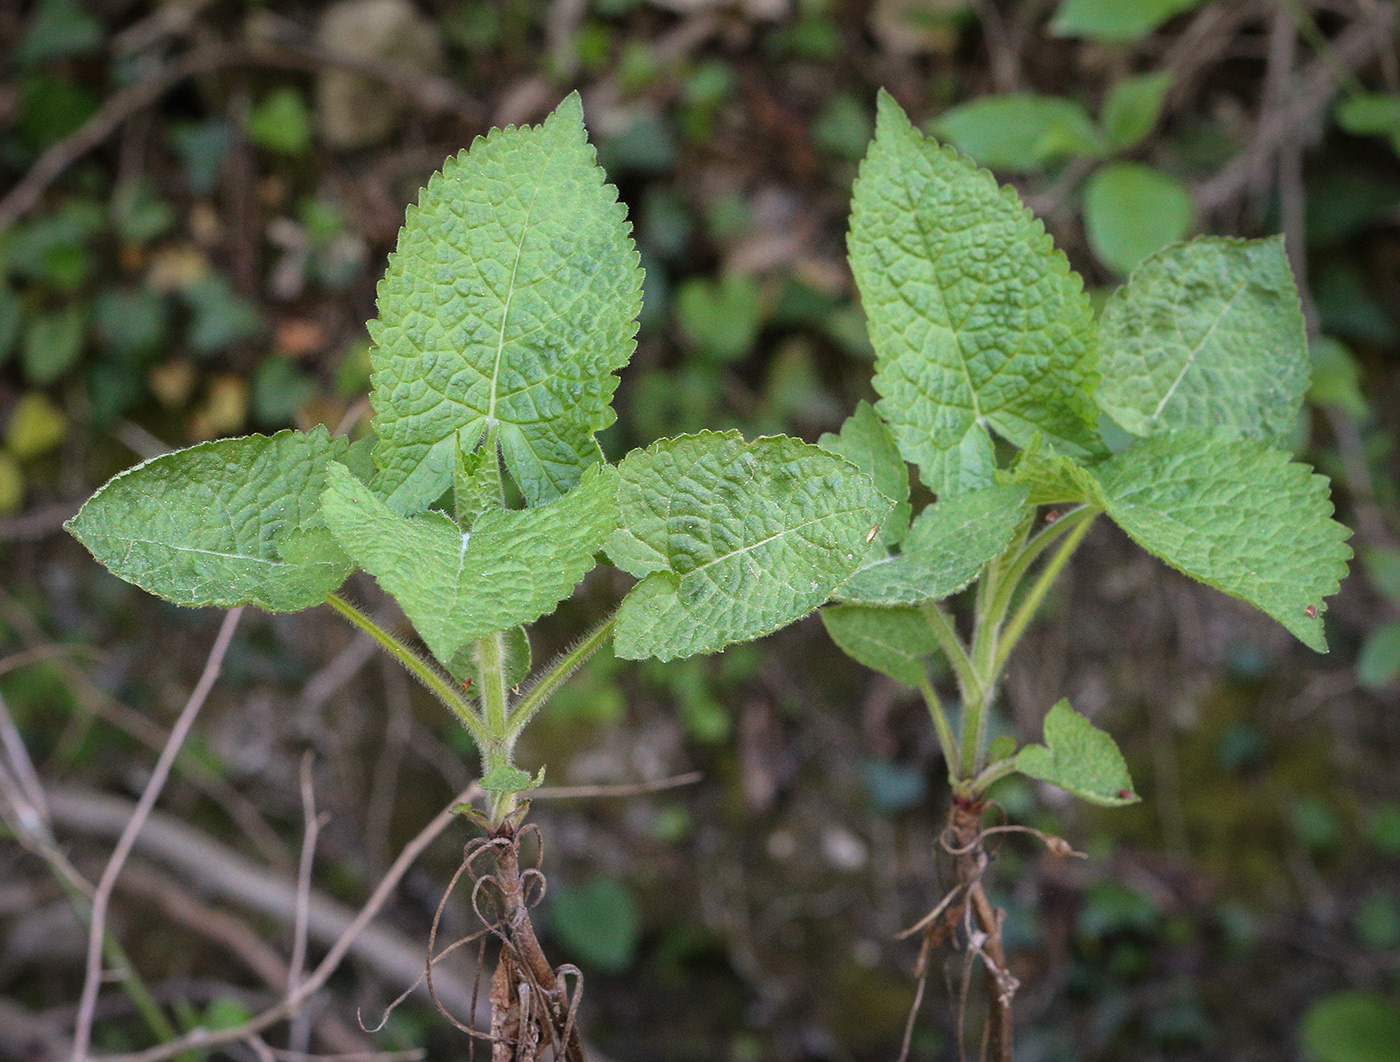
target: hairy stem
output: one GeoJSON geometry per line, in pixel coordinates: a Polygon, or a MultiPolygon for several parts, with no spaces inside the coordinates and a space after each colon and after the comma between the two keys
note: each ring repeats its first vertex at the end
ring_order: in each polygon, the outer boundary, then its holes
{"type": "Polygon", "coordinates": [[[1078,519],[1038,577],[1011,619],[998,643],[991,677],[993,681],[1000,672],[1007,658],[1041,604],[1048,590],[1073,554],[1098,515],[1095,510],[1085,509],[1088,515],[1078,519]]]}
{"type": "Polygon", "coordinates": [[[950,782],[955,783],[959,780],[959,770],[958,747],[948,719],[937,693],[925,674],[920,685],[920,689],[933,721],[942,753],[948,770],[950,782]]]}
{"type": "Polygon", "coordinates": [[[952,666],[964,704],[981,697],[981,686],[965,646],[957,634],[950,617],[935,601],[928,601],[919,607],[937,642],[952,666]]]}
{"type": "Polygon", "coordinates": [[[373,621],[369,616],[335,593],[327,596],[327,603],[353,624],[370,635],[375,641],[400,663],[458,717],[480,747],[485,747],[490,737],[481,719],[447,676],[421,658],[396,637],[373,621]]]}
{"type": "Polygon", "coordinates": [[[615,615],[611,615],[597,625],[572,648],[557,659],[546,673],[540,676],[529,690],[510,713],[507,733],[513,741],[533,715],[543,706],[558,688],[602,646],[612,634],[615,623],[615,615]]]}

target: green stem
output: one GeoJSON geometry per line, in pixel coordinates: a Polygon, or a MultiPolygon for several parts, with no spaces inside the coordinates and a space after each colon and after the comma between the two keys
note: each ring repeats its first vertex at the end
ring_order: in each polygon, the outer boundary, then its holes
{"type": "Polygon", "coordinates": [[[1079,517],[1069,534],[1065,536],[1055,553],[1037,578],[1008,625],[998,645],[993,670],[989,678],[992,682],[1000,672],[1007,658],[1042,602],[1048,590],[1075,551],[1092,524],[1098,512],[1089,508],[1072,515],[1088,512],[1087,516],[1079,517]]]}
{"type": "Polygon", "coordinates": [[[999,632],[1014,594],[1029,569],[1045,550],[1084,521],[1093,519],[1100,511],[1090,506],[1082,506],[1063,515],[1053,522],[1046,525],[1021,548],[1001,579],[989,610],[983,620],[999,632]]]}
{"type": "Polygon", "coordinates": [[[538,679],[510,713],[507,732],[508,739],[514,741],[528,721],[549,699],[558,688],[603,645],[611,635],[617,618],[613,614],[593,628],[580,642],[557,659],[547,672],[538,679]]]}
{"type": "Polygon", "coordinates": [[[997,781],[1015,772],[1015,756],[1013,755],[988,766],[979,773],[972,781],[970,787],[971,791],[977,794],[985,793],[987,789],[997,781]]]}
{"type": "Polygon", "coordinates": [[[398,661],[458,717],[480,747],[484,748],[490,737],[481,719],[448,677],[424,661],[396,637],[373,621],[370,617],[338,595],[332,594],[325,600],[340,614],[369,635],[398,661]]]}
{"type": "Polygon", "coordinates": [[[951,619],[936,601],[927,601],[919,607],[935,638],[951,665],[958,683],[960,694],[965,705],[972,699],[981,699],[981,686],[966,649],[954,628],[951,619]]]}
{"type": "Polygon", "coordinates": [[[920,690],[927,705],[934,724],[940,746],[947,765],[950,782],[956,784],[960,777],[956,742],[949,721],[935,690],[926,675],[922,678],[920,690]]]}
{"type": "Polygon", "coordinates": [[[505,738],[507,731],[508,692],[506,682],[505,637],[503,632],[497,632],[478,640],[476,648],[476,657],[481,688],[480,693],[487,729],[491,736],[499,742],[505,738]]]}

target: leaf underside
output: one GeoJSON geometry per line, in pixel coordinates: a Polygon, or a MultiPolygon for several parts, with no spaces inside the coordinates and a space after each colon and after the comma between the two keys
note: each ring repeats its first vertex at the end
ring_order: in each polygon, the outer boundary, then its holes
{"type": "Polygon", "coordinates": [[[925,618],[917,609],[910,607],[885,608],[860,605],[834,605],[822,609],[821,616],[829,636],[848,656],[867,667],[885,674],[906,686],[917,688],[927,679],[924,658],[938,651],[937,642],[925,618]]]}
{"type": "Polygon", "coordinates": [[[891,429],[902,453],[919,467],[925,483],[942,497],[992,485],[995,464],[989,428],[1023,446],[1038,432],[1066,454],[1083,457],[1102,452],[1095,426],[1097,412],[1090,396],[1097,381],[1095,323],[1081,281],[1010,188],[1000,188],[989,172],[919,134],[893,99],[881,93],[876,138],[860,170],[853,197],[849,250],[877,357],[874,387],[881,396],[876,408],[891,429]]]}
{"type": "Polygon", "coordinates": [[[1045,745],[1027,745],[1016,755],[1015,769],[1026,776],[1055,785],[1091,803],[1111,807],[1125,806],[1139,801],[1122,755],[1112,738],[1071,708],[1067,700],[1062,699],[1051,708],[1044,722],[1045,745]]]}
{"type": "Polygon", "coordinates": [[[541,126],[494,130],[444,165],[409,211],[379,290],[379,320],[372,323],[374,429],[382,439],[375,458],[382,470],[377,486],[396,512],[417,513],[437,499],[452,479],[458,446],[471,451],[491,424],[499,425],[500,448],[507,468],[530,505],[543,504],[578,485],[583,469],[601,458],[594,433],[614,421],[610,400],[618,381],[613,374],[633,353],[642,277],[625,212],[586,138],[579,99],[574,93],[541,126]]]}
{"type": "Polygon", "coordinates": [[[354,569],[319,515],[319,501],[329,463],[345,457],[349,443],[319,427],[308,433],[289,431],[208,442],[151,459],[116,476],[94,494],[65,527],[117,576],[169,601],[190,607],[254,605],[269,611],[296,611],[322,602],[354,569]]]}
{"type": "Polygon", "coordinates": [[[718,651],[727,645],[765,635],[815,610],[856,567],[868,536],[891,506],[865,475],[844,459],[788,437],[768,437],[745,443],[739,433],[704,433],[663,441],[628,455],[620,465],[619,528],[609,539],[606,551],[617,565],[641,580],[624,601],[617,617],[615,643],[618,657],[668,659],[718,651]]]}
{"type": "Polygon", "coordinates": [[[1309,359],[1299,298],[1280,237],[1251,241],[1208,236],[1170,247],[1145,260],[1105,305],[1101,329],[1102,383],[1097,394],[1100,405],[1128,431],[1141,437],[1180,428],[1206,428],[1218,434],[1269,440],[1287,437],[1293,431],[1309,380],[1309,359]]]}
{"type": "Polygon", "coordinates": [[[396,514],[383,499],[340,466],[332,466],[323,500],[325,518],[343,548],[397,600],[437,659],[450,664],[459,649],[472,640],[534,621],[568,596],[594,563],[594,555],[616,524],[616,470],[602,464],[586,471],[582,485],[550,504],[522,511],[496,509],[486,512],[465,532],[445,514],[433,510],[415,518],[396,514]]]}

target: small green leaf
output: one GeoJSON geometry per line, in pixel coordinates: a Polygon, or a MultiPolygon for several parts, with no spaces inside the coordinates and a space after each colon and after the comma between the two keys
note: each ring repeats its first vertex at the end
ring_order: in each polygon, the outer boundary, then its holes
{"type": "Polygon", "coordinates": [[[911,515],[909,470],[889,430],[870,404],[861,399],[852,415],[843,423],[839,434],[825,433],[818,440],[818,446],[843,457],[871,477],[877,490],[895,504],[881,525],[879,540],[887,544],[896,544],[907,532],[911,515]]]}
{"type": "Polygon", "coordinates": [[[610,404],[618,370],[633,352],[642,276],[623,205],[597,165],[583,126],[581,103],[574,93],[541,126],[494,130],[444,165],[410,209],[379,291],[379,320],[372,323],[374,428],[382,440],[376,454],[390,506],[399,512],[418,512],[437,499],[451,481],[458,446],[473,450],[489,424],[497,423],[505,465],[531,506],[559,497],[580,482],[583,470],[602,456],[593,435],[615,419],[610,404]]]}
{"type": "Polygon", "coordinates": [[[760,291],[756,282],[749,274],[726,273],[717,282],[698,277],[689,279],[679,287],[676,297],[676,312],[682,331],[703,357],[726,363],[741,359],[754,349],[761,323],[760,291]]]}
{"type": "Polygon", "coordinates": [[[1356,678],[1360,684],[1370,689],[1382,689],[1392,685],[1400,675],[1400,621],[1393,621],[1368,633],[1359,652],[1356,667],[1356,678]]]}
{"type": "Polygon", "coordinates": [[[1257,241],[1204,237],[1167,249],[1145,261],[1105,305],[1100,333],[1103,380],[1097,401],[1125,430],[1143,437],[1164,429],[1200,428],[1223,434],[1261,439],[1285,438],[1292,433],[1308,382],[1308,357],[1303,317],[1281,237],[1257,241]]]}
{"type": "Polygon", "coordinates": [[[291,431],[204,443],[144,462],[116,476],[96,493],[65,526],[112,573],[174,603],[191,607],[255,605],[269,611],[296,611],[322,602],[353,571],[353,563],[338,549],[318,510],[328,464],[344,456],[349,444],[319,427],[307,434],[291,431]]]}
{"type": "Polygon", "coordinates": [[[488,452],[484,446],[470,452],[459,451],[453,478],[454,508],[457,524],[468,527],[481,513],[503,507],[498,447],[488,452]]]}
{"type": "Polygon", "coordinates": [[[1340,102],[1336,110],[1337,123],[1347,132],[1356,135],[1372,135],[1395,136],[1400,135],[1400,94],[1362,93],[1349,96],[1340,102]]]}
{"type": "Polygon", "coordinates": [[[479,787],[485,791],[509,794],[524,792],[542,786],[546,768],[542,767],[534,778],[527,772],[511,765],[499,765],[487,772],[479,781],[479,787]]]}
{"type": "Polygon", "coordinates": [[[1000,95],[984,96],[944,112],[931,126],[931,132],[990,169],[1019,173],[1034,171],[1059,158],[1099,154],[1104,148],[1102,135],[1079,103],[1070,99],[1019,92],[1000,95]]]}
{"type": "Polygon", "coordinates": [[[1020,453],[1011,473],[998,473],[999,481],[1025,486],[1029,492],[1025,503],[1034,506],[1052,504],[1088,504],[1100,509],[1107,506],[1101,487],[1091,471],[1074,461],[1056,454],[1037,441],[1020,453]]]}
{"type": "Polygon", "coordinates": [[[1121,753],[1112,738],[1071,708],[1067,700],[1062,699],[1051,708],[1044,722],[1044,745],[1027,745],[1015,757],[1015,770],[1029,777],[1055,785],[1091,803],[1109,807],[1125,806],[1139,801],[1121,753]]]}
{"type": "Polygon", "coordinates": [[[551,890],[549,924],[566,948],[574,952],[585,966],[608,973],[620,972],[633,964],[640,939],[640,917],[635,900],[625,884],[615,878],[595,876],[584,885],[551,890]]]}
{"type": "Polygon", "coordinates": [[[23,363],[27,379],[33,384],[41,386],[49,384],[63,376],[76,362],[83,351],[88,322],[88,313],[82,304],[74,304],[62,310],[31,315],[23,342],[23,363]]]}
{"type": "Polygon", "coordinates": [[[1194,223],[1194,207],[1189,193],[1177,179],[1140,163],[1120,162],[1101,167],[1090,177],[1085,189],[1084,206],[1086,234],[1091,247],[1102,262],[1120,274],[1128,274],[1150,255],[1185,237],[1194,223]]]}
{"type": "Polygon", "coordinates": [[[416,517],[402,517],[340,464],[331,466],[323,499],[325,518],[340,545],[396,599],[439,662],[451,662],[459,649],[474,639],[534,621],[566,597],[595,563],[594,555],[616,524],[616,471],[601,464],[588,470],[580,486],[550,504],[522,511],[495,509],[480,515],[467,533],[443,513],[432,511],[416,517]]]}
{"type": "Polygon", "coordinates": [[[1329,993],[1316,1000],[1303,1016],[1300,1032],[1303,1048],[1309,1062],[1393,1062],[1400,1057],[1400,1008],[1378,993],[1355,991],[1329,993]]]}
{"type": "Polygon", "coordinates": [[[618,657],[668,659],[718,651],[729,644],[760,637],[801,618],[819,606],[855,568],[866,547],[866,537],[891,507],[866,475],[838,456],[788,437],[765,437],[746,444],[739,433],[705,433],[662,441],[628,455],[619,466],[621,485],[618,495],[621,525],[608,541],[607,552],[617,565],[642,580],[629,594],[618,613],[615,644],[618,657]]]}
{"type": "Polygon", "coordinates": [[[1174,76],[1169,70],[1130,77],[1117,83],[1110,90],[1103,105],[1102,120],[1110,147],[1117,151],[1129,149],[1141,143],[1150,133],[1157,122],[1167,95],[1173,84],[1174,76]]]}
{"type": "Polygon", "coordinates": [[[914,522],[897,555],[863,562],[860,568],[833,594],[840,601],[888,606],[943,599],[971,584],[986,563],[1004,552],[1027,513],[1024,503],[1029,491],[1024,486],[994,486],[946,500],[923,510],[914,522]]]}
{"type": "Polygon", "coordinates": [[[1101,452],[1091,394],[1096,382],[1096,325],[1081,283],[1038,222],[1024,208],[1011,188],[999,188],[993,177],[953,151],[919,135],[892,97],[881,93],[876,137],[855,185],[849,240],[851,263],[861,293],[877,358],[874,385],[881,398],[876,407],[906,458],[919,465],[924,481],[940,496],[991,486],[995,464],[988,426],[1018,445],[1026,445],[1037,431],[1069,455],[1084,456],[1101,452]]]}
{"type": "Polygon", "coordinates": [[[1088,37],[1102,40],[1124,42],[1136,40],[1146,35],[1176,15],[1201,5],[1206,0],[1063,0],[1051,27],[1055,35],[1069,37],[1088,37]]]}
{"type": "Polygon", "coordinates": [[[249,112],[245,123],[245,127],[249,140],[261,147],[278,154],[294,157],[304,155],[311,145],[312,126],[310,113],[300,91],[292,87],[284,87],[272,91],[249,112]]]}
{"type": "Polygon", "coordinates": [[[1310,340],[1308,346],[1311,369],[1311,381],[1307,393],[1307,399],[1311,404],[1335,406],[1359,421],[1370,417],[1371,409],[1363,393],[1360,367],[1350,350],[1342,342],[1327,336],[1321,336],[1310,340]]]}
{"type": "Polygon", "coordinates": [[[1256,441],[1222,439],[1197,431],[1183,431],[1143,440],[1094,471],[1103,488],[1109,515],[1139,544],[1185,574],[1251,604],[1275,618],[1312,649],[1326,652],[1322,615],[1326,598],[1337,592],[1351,552],[1346,543],[1350,530],[1333,520],[1328,480],[1279,451],[1256,441]]]}
{"type": "Polygon", "coordinates": [[[821,609],[821,616],[829,636],[847,655],[867,667],[880,672],[909,687],[919,688],[926,679],[924,658],[938,651],[937,643],[924,616],[913,607],[882,608],[859,605],[835,605],[821,609]]]}

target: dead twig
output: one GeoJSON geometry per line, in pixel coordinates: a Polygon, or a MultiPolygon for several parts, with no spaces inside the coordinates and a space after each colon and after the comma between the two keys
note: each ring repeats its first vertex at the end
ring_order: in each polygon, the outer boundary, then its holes
{"type": "Polygon", "coordinates": [[[73,1041],[73,1060],[82,1062],[86,1059],[100,979],[106,916],[115,883],[140,831],[162,791],[176,757],[184,743],[220,672],[223,660],[243,611],[240,606],[226,614],[197,684],[179,715],[132,816],[99,880],[93,899],[84,984],[80,1000],[73,1041]]]}

